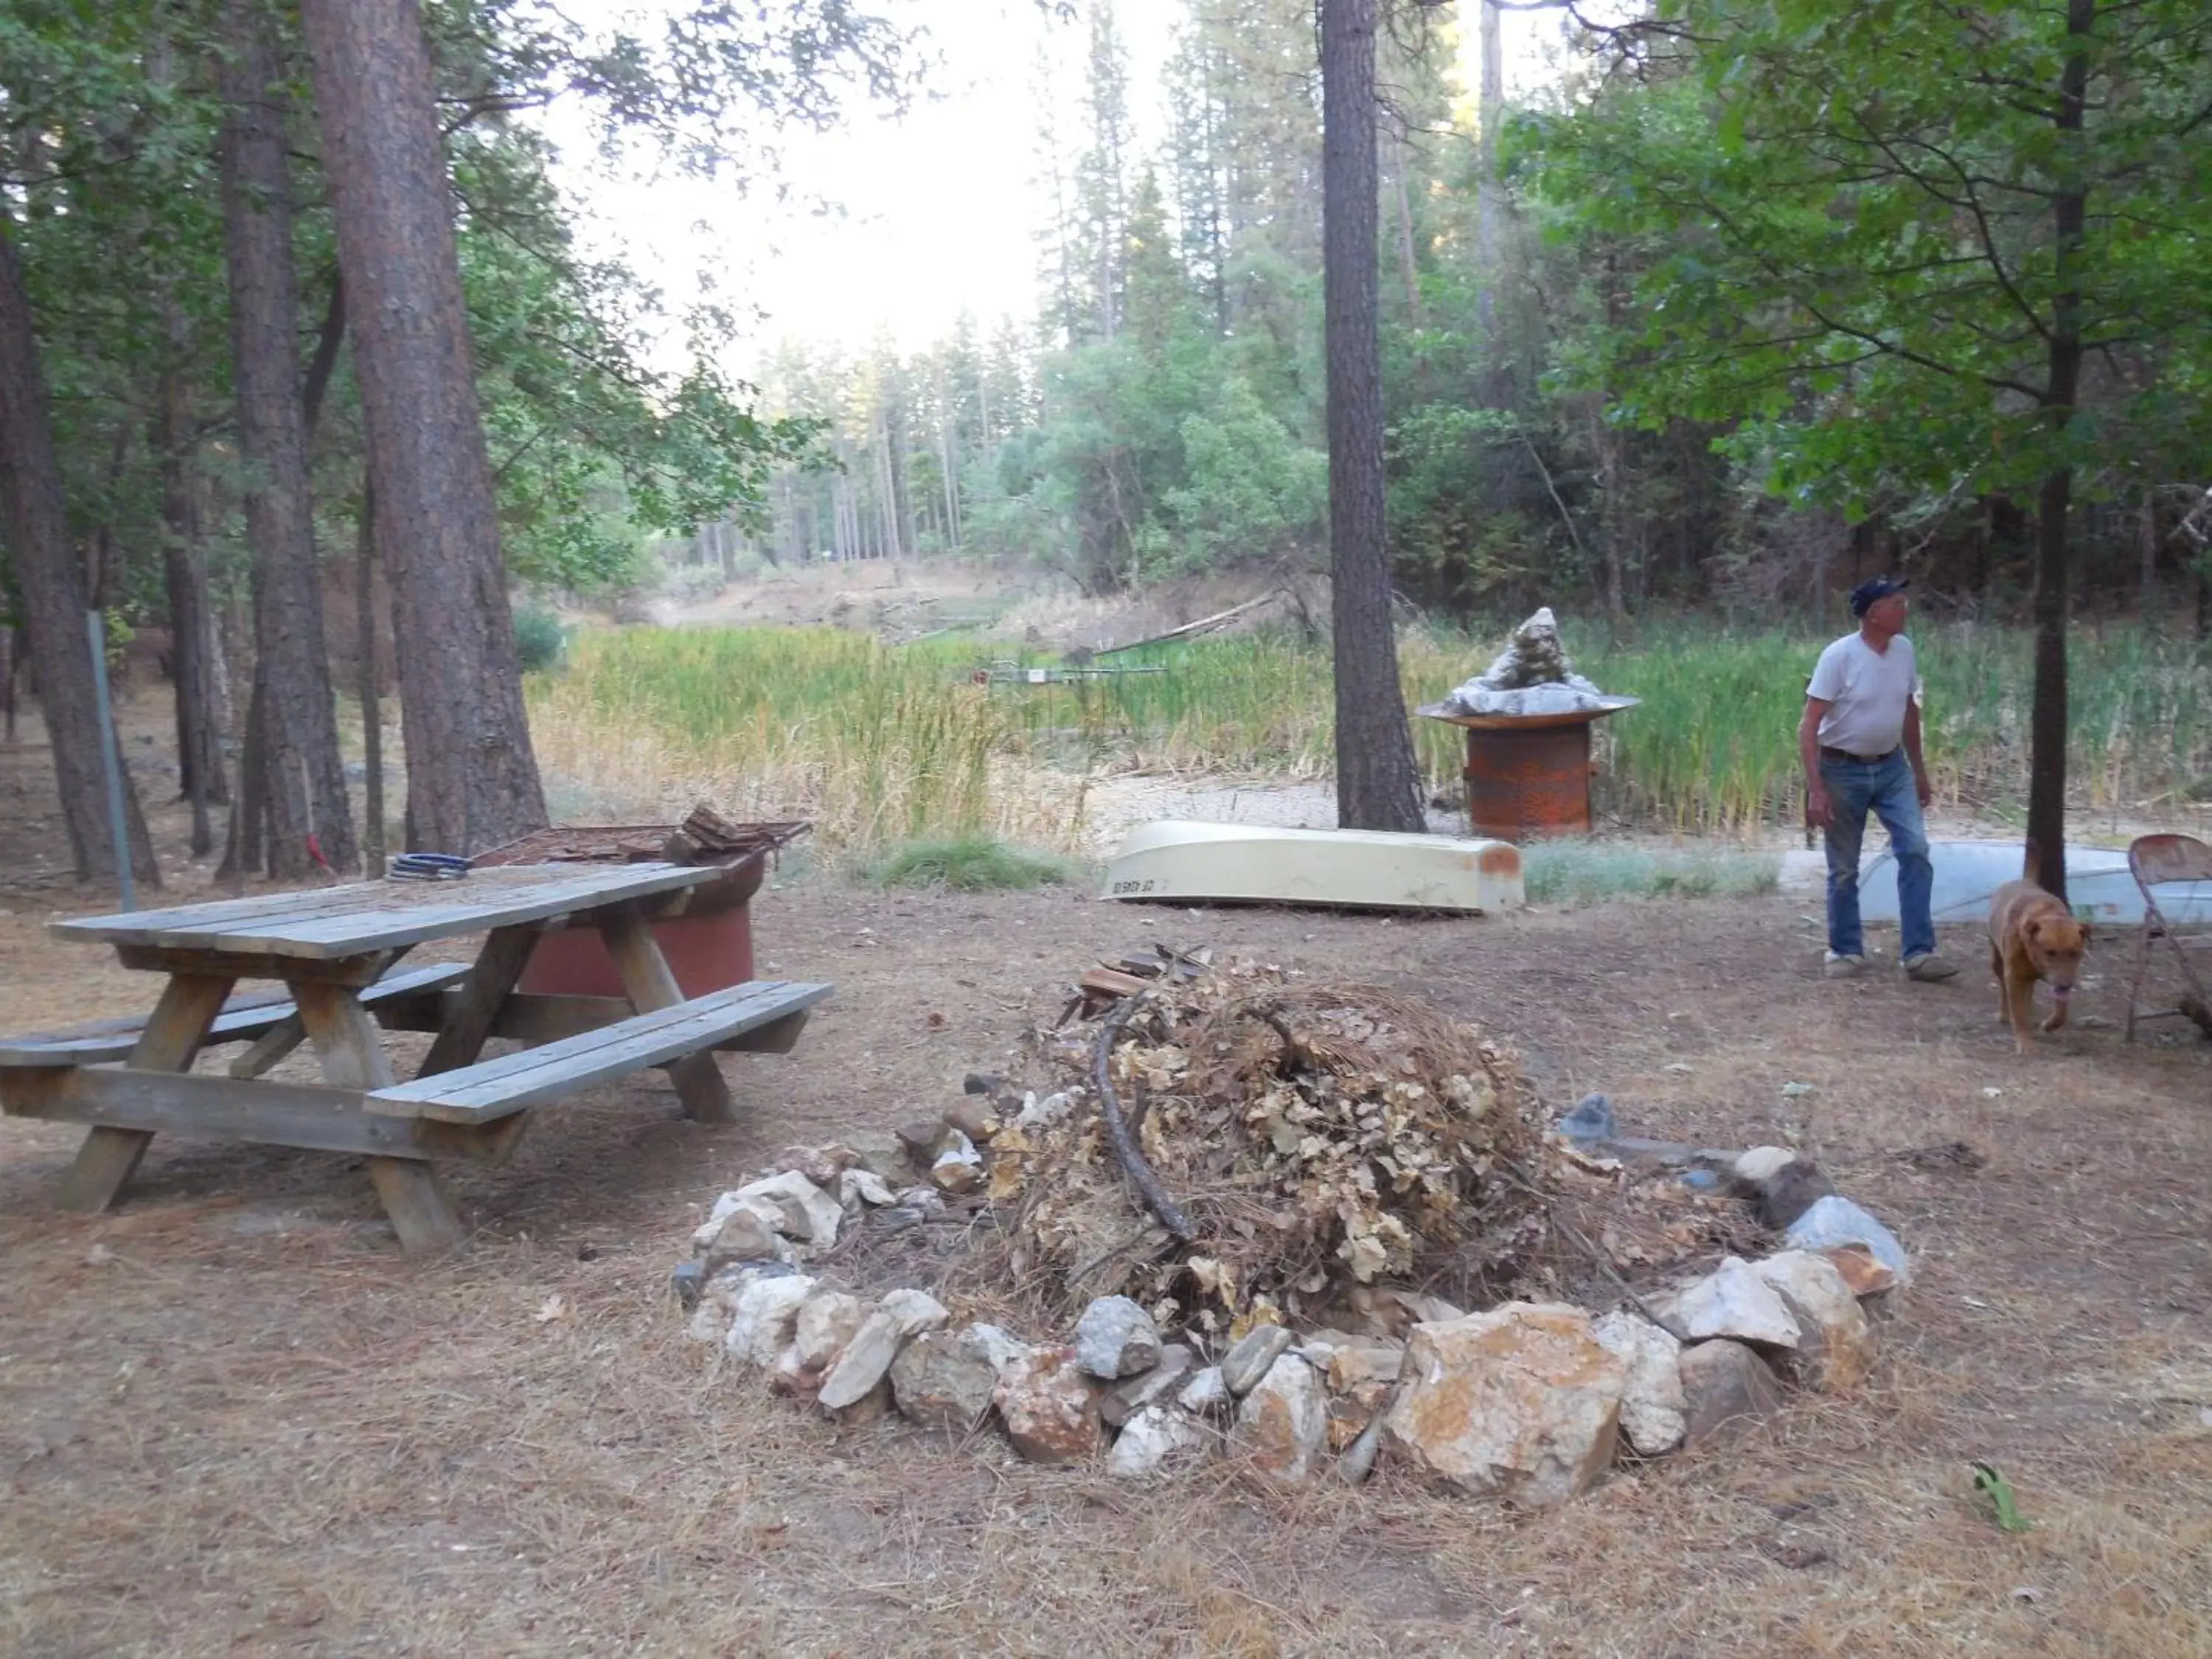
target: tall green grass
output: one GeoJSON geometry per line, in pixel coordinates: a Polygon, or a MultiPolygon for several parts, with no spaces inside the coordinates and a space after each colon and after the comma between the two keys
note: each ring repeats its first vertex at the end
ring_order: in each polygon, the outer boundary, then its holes
{"type": "MultiPolygon", "coordinates": [[[[1333,770],[1333,678],[1326,646],[1291,634],[1261,633],[1151,648],[1091,665],[1156,670],[1055,684],[975,684],[973,672],[996,659],[1025,665],[1053,659],[1019,648],[945,639],[898,647],[836,629],[614,630],[577,636],[564,674],[532,680],[533,727],[556,769],[609,783],[679,778],[731,799],[803,804],[837,840],[872,846],[910,837],[989,834],[1042,845],[1072,845],[1081,821],[1083,779],[1116,769],[1320,780],[1333,770]]],[[[1603,687],[1643,702],[1597,725],[1600,805],[1632,820],[1681,831],[1739,832],[1796,819],[1801,787],[1795,732],[1820,639],[1779,630],[1731,633],[1686,619],[1644,627],[1632,641],[1568,635],[1578,667],[1603,687]]],[[[2212,772],[2212,656],[2192,642],[2116,628],[2076,636],[2070,670],[2075,800],[2094,807],[2194,795],[2212,772]]],[[[2025,631],[1960,626],[1916,634],[1927,691],[1928,756],[1939,793],[1948,802],[1997,810],[2024,797],[2032,651],[2025,631]]],[[[1499,637],[1416,630],[1401,640],[1403,687],[1408,706],[1435,701],[1488,663],[1499,637]]],[[[1416,718],[1416,748],[1431,787],[1455,791],[1465,753],[1460,728],[1416,718]]]]}

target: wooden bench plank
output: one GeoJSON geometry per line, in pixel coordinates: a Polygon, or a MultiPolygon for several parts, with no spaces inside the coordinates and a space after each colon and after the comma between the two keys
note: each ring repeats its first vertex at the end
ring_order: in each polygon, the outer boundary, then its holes
{"type": "MultiPolygon", "coordinates": [[[[501,1005],[490,1026],[489,1036],[533,1044],[543,1044],[605,1028],[633,1016],[629,1002],[620,997],[514,992],[501,1005]]],[[[388,1030],[436,1033],[444,1028],[458,1005],[461,988],[448,988],[434,998],[417,997],[386,1003],[374,1010],[378,1024],[388,1030]]],[[[809,1016],[803,1009],[780,1020],[729,1037],[714,1045],[716,1052],[788,1053],[795,1047],[809,1016]]]]}
{"type": "Polygon", "coordinates": [[[783,1021],[828,998],[834,988],[822,983],[750,981],[538,1048],[478,1062],[473,1066],[371,1091],[363,1098],[367,1111],[459,1122],[483,1121],[576,1092],[615,1077],[679,1060],[753,1030],[783,1021]]]}
{"type": "MultiPolygon", "coordinates": [[[[100,1064],[128,1059],[149,1018],[104,1019],[63,1031],[0,1038],[0,1068],[100,1064]]],[[[203,1046],[255,1038],[290,1019],[296,1011],[291,995],[280,988],[238,993],[227,1000],[203,1040],[203,1046]]],[[[466,964],[422,964],[389,974],[360,993],[364,1006],[438,994],[467,975],[466,964]]]]}

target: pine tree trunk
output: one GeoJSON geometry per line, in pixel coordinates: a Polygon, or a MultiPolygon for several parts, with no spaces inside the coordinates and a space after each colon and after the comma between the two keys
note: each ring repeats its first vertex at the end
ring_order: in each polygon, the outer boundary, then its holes
{"type": "Polygon", "coordinates": [[[281,64],[271,17],[260,0],[231,0],[221,80],[227,111],[220,149],[238,427],[245,467],[244,513],[255,567],[257,666],[266,696],[264,714],[272,876],[294,879],[313,873],[320,861],[349,870],[358,857],[337,727],[312,521],[281,64]]]}
{"type": "Polygon", "coordinates": [[[204,856],[213,847],[209,807],[228,799],[222,767],[211,681],[212,623],[191,455],[191,403],[190,388],[173,365],[164,369],[157,392],[154,441],[160,459],[163,533],[162,563],[172,640],[171,657],[181,795],[191,803],[190,848],[194,856],[204,856]]]}
{"type": "Polygon", "coordinates": [[[377,657],[376,606],[374,601],[374,501],[372,484],[364,477],[357,535],[357,592],[360,694],[363,720],[364,784],[365,809],[364,873],[372,878],[382,877],[386,860],[380,693],[377,657]]]}
{"type": "Polygon", "coordinates": [[[1491,0],[1478,0],[1480,58],[1476,240],[1477,317],[1484,361],[1485,401],[1492,407],[1505,406],[1505,355],[1498,332],[1495,297],[1502,258],[1504,207],[1498,171],[1498,138],[1503,119],[1503,57],[1499,7],[1491,0]]]}
{"type": "Polygon", "coordinates": [[[447,852],[477,852],[546,824],[546,808],[528,732],[459,273],[451,196],[434,106],[428,48],[416,0],[304,0],[302,8],[336,217],[381,547],[392,599],[408,779],[408,818],[422,845],[447,852]]]}
{"type": "MultiPolygon", "coordinates": [[[[2030,782],[2026,841],[2027,875],[2062,900],[2067,896],[2064,833],[2068,724],[2068,532],[2073,469],[2061,461],[2045,476],[2039,494],[2034,606],[2035,645],[2031,713],[2030,782]]],[[[2086,191],[2077,184],[2057,194],[2054,209],[2059,288],[2053,302],[2045,416],[2054,438],[2061,441],[2075,412],[2082,350],[2080,330],[2081,293],[2072,282],[2086,221],[2086,191]]],[[[2055,124],[2061,135],[2078,135],[2082,129],[2087,77],[2087,39],[2094,29],[2096,0],[2067,0],[2070,50],[2062,71],[2061,100],[2055,124]]]]}
{"type": "MultiPolygon", "coordinates": [[[[35,667],[64,822],[76,874],[82,878],[109,878],[118,873],[108,817],[94,669],[86,623],[88,606],[84,574],[70,546],[60,471],[29,303],[4,214],[0,216],[0,508],[4,508],[7,544],[21,600],[25,640],[35,667]]],[[[123,777],[124,806],[131,860],[137,878],[158,888],[161,879],[134,786],[126,769],[123,777]]]]}
{"type": "Polygon", "coordinates": [[[1322,57],[1324,96],[1324,276],[1339,817],[1342,827],[1413,832],[1425,829],[1418,774],[1398,674],[1385,540],[1383,446],[1378,325],[1376,113],[1375,76],[1376,0],[1323,0],[1322,57]]]}

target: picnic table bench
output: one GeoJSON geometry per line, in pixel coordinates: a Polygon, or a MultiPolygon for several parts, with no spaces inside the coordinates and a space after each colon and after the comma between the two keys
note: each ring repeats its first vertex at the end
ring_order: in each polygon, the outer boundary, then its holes
{"type": "Polygon", "coordinates": [[[439,884],[375,882],[55,922],[58,937],[112,945],[124,965],[167,976],[152,1014],[0,1041],[0,1105],[8,1115],[87,1123],[89,1133],[61,1185],[64,1206],[98,1212],[118,1195],[156,1132],[359,1154],[405,1249],[454,1243],[462,1231],[434,1168],[445,1158],[498,1162],[510,1154],[532,1109],[641,1069],[665,1068],[689,1117],[713,1124],[733,1121],[734,1110],[715,1051],[788,1052],[829,984],[757,981],[684,999],[651,932],[653,921],[680,913],[692,890],[721,874],[714,866],[645,864],[503,866],[439,884]],[[541,933],[561,926],[597,928],[618,971],[623,996],[526,994],[515,987],[541,933]],[[416,1078],[401,1082],[377,1036],[377,1025],[436,1034],[416,1078]],[[483,933],[474,963],[394,966],[415,945],[483,933]],[[323,1078],[319,1085],[269,1080],[263,1073],[302,1041],[314,1045],[323,1078]],[[246,1040],[252,1045],[222,1074],[191,1070],[202,1048],[246,1040]],[[496,1035],[533,1046],[486,1060],[483,1045],[496,1035]],[[277,980],[284,988],[233,994],[239,980],[277,980]]]}

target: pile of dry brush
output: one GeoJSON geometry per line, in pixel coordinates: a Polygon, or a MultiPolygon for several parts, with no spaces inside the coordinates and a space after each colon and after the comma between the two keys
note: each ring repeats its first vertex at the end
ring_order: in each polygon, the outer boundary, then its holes
{"type": "Polygon", "coordinates": [[[1377,1285],[1503,1287],[1546,1250],[1553,1178],[1534,1096],[1508,1053],[1476,1030],[1418,1000],[1376,987],[1311,982],[1280,969],[1237,962],[1186,979],[1170,973],[1115,1006],[1095,1030],[1055,1034],[1039,1045],[1051,1089],[1066,1096],[1066,1113],[1002,1127],[989,1142],[989,1182],[1004,1268],[1026,1293],[1066,1316],[1096,1297],[1126,1293],[1147,1306],[1164,1327],[1220,1333],[1273,1314],[1301,1324],[1323,1322],[1340,1302],[1358,1303],[1377,1285]]]}

